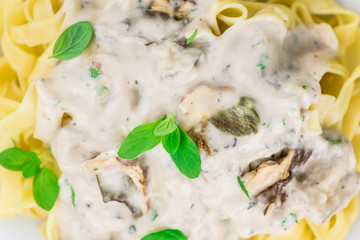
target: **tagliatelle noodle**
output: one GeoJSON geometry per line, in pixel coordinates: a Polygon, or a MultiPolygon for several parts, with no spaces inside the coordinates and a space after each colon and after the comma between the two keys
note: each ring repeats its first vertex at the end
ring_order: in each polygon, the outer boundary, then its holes
{"type": "MultiPolygon", "coordinates": [[[[1,0],[0,5],[0,31],[1,39],[0,74],[0,151],[13,146],[12,139],[16,142],[19,147],[39,153],[42,160],[49,167],[53,169],[60,175],[56,162],[40,141],[32,137],[35,128],[36,106],[37,98],[34,81],[37,77],[46,76],[55,64],[55,60],[47,59],[51,54],[53,43],[66,26],[63,23],[65,13],[62,7],[66,1],[54,0],[29,0],[25,1],[17,0],[1,0]]],[[[56,208],[49,213],[39,207],[34,201],[32,193],[32,179],[24,179],[21,172],[15,172],[0,168],[0,217],[19,215],[47,219],[46,225],[43,232],[47,239],[59,239],[56,223],[56,208]]]]}
{"type": "MultiPolygon", "coordinates": [[[[353,50],[360,48],[359,16],[353,12],[342,8],[331,0],[286,0],[262,2],[250,1],[220,0],[213,13],[212,29],[215,35],[220,35],[237,21],[243,21],[250,18],[273,16],[281,19],[289,29],[293,29],[299,24],[304,24],[308,26],[319,23],[328,23],[333,29],[339,41],[339,54],[338,58],[329,63],[330,69],[321,80],[322,94],[319,103],[311,106],[308,121],[308,129],[314,131],[321,131],[321,126],[328,126],[340,130],[352,141],[355,153],[358,160],[357,170],[360,170],[360,96],[360,53],[353,50]]],[[[34,151],[38,153],[44,150],[43,143],[33,138],[35,123],[37,97],[33,81],[40,76],[46,76],[54,65],[54,60],[47,59],[51,54],[53,43],[65,27],[64,21],[65,15],[63,2],[59,0],[1,0],[0,5],[0,24],[1,46],[3,54],[0,59],[0,151],[12,146],[11,138],[22,148],[34,151]]],[[[47,224],[41,227],[47,239],[60,239],[57,227],[57,210],[56,206],[48,213],[39,208],[35,203],[32,197],[32,180],[23,178],[21,173],[9,171],[0,167],[0,216],[9,216],[20,215],[47,219],[47,224]]],[[[333,216],[331,220],[320,226],[314,224],[306,220],[303,220],[282,235],[259,235],[249,238],[258,240],[305,239],[343,239],[356,218],[359,205],[357,196],[351,202],[348,207],[333,216]]],[[[52,168],[60,174],[52,155],[48,153],[41,156],[48,161],[47,166],[52,168]]]]}
{"type": "MultiPolygon", "coordinates": [[[[322,95],[318,104],[310,107],[311,113],[308,123],[308,129],[317,131],[321,130],[320,126],[328,126],[341,130],[352,142],[358,162],[356,170],[360,170],[360,91],[360,55],[358,51],[360,43],[359,18],[356,13],[339,7],[336,3],[330,0],[300,0],[296,1],[284,0],[262,3],[251,1],[242,1],[227,0],[221,1],[214,15],[214,23],[213,30],[215,34],[219,35],[236,22],[245,20],[251,17],[264,17],[269,14],[282,19],[289,29],[299,24],[311,25],[326,22],[333,28],[339,42],[339,55],[337,59],[329,63],[330,69],[321,80],[322,95]]],[[[255,236],[249,239],[327,239],[344,239],[351,225],[357,218],[359,203],[357,195],[346,208],[335,215],[327,222],[320,226],[314,224],[304,219],[292,229],[280,235],[261,235],[255,236]]]]}

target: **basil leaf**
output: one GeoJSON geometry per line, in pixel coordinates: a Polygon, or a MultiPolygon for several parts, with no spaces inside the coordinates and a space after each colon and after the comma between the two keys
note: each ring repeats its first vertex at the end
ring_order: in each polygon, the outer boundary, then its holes
{"type": "Polygon", "coordinates": [[[129,134],[125,139],[120,148],[118,152],[118,157],[125,159],[133,159],[146,151],[150,150],[160,143],[162,137],[154,135],[154,131],[160,122],[164,120],[164,117],[155,122],[141,125],[132,130],[129,134]]]}
{"type": "Polygon", "coordinates": [[[25,165],[26,164],[31,160],[31,156],[29,151],[26,151],[16,147],[12,148],[9,148],[0,153],[0,164],[5,168],[9,170],[17,171],[21,171],[25,165]]]}
{"type": "Polygon", "coordinates": [[[167,229],[165,230],[149,234],[142,238],[141,240],[185,240],[189,239],[185,236],[185,234],[179,230],[173,229],[167,229]]]}
{"type": "Polygon", "coordinates": [[[91,40],[93,35],[93,31],[91,23],[87,21],[83,21],[74,24],[67,28],[59,37],[55,43],[52,56],[49,58],[54,58],[62,60],[68,60],[74,58],[78,56],[86,49],[89,44],[91,40]]]}
{"type": "Polygon", "coordinates": [[[40,168],[40,164],[42,163],[38,156],[33,152],[30,152],[29,154],[31,159],[23,168],[23,175],[25,178],[29,178],[34,176],[39,172],[40,168]]]}
{"type": "Polygon", "coordinates": [[[57,199],[59,192],[59,190],[58,179],[55,173],[50,169],[46,167],[43,167],[34,178],[33,185],[33,195],[36,203],[42,208],[46,210],[50,210],[54,205],[57,199]]]}
{"type": "Polygon", "coordinates": [[[180,144],[180,132],[177,126],[176,125],[176,130],[171,133],[162,137],[162,144],[165,150],[170,154],[174,154],[177,150],[180,144]]]}
{"type": "Polygon", "coordinates": [[[178,128],[180,132],[180,144],[177,150],[174,154],[170,154],[173,160],[177,166],[181,173],[185,175],[190,178],[196,178],[199,176],[201,169],[201,161],[199,152],[197,147],[194,141],[188,136],[186,132],[179,127],[178,128]]]}
{"type": "Polygon", "coordinates": [[[198,29],[196,29],[192,35],[186,40],[186,45],[188,45],[194,40],[197,35],[198,29]]]}
{"type": "Polygon", "coordinates": [[[174,116],[172,113],[169,118],[165,119],[159,123],[157,127],[155,128],[154,132],[155,136],[163,136],[172,133],[177,127],[176,123],[175,122],[174,116]]]}
{"type": "Polygon", "coordinates": [[[238,182],[242,190],[248,198],[250,200],[251,200],[248,192],[240,178],[241,177],[237,177],[238,182]]]}

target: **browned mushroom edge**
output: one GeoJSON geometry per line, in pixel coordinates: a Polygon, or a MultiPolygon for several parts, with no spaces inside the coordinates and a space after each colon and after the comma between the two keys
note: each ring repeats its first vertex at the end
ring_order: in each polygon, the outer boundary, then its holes
{"type": "Polygon", "coordinates": [[[264,216],[275,206],[273,205],[280,201],[280,207],[285,201],[287,197],[285,190],[286,185],[291,181],[294,175],[293,172],[294,168],[305,164],[312,154],[312,150],[296,149],[296,151],[289,168],[289,176],[285,179],[277,182],[256,195],[253,199],[257,202],[260,201],[268,204],[264,211],[264,216]]]}

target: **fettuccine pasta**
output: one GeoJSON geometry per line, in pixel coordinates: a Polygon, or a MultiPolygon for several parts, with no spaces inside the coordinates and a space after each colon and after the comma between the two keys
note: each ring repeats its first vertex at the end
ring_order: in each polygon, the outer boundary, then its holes
{"type": "MultiPolygon", "coordinates": [[[[45,77],[55,65],[55,60],[49,59],[55,40],[66,27],[66,0],[1,0],[0,5],[0,28],[2,56],[0,58],[0,151],[13,146],[13,141],[21,148],[34,151],[39,154],[41,158],[47,160],[47,166],[53,168],[60,175],[57,165],[50,152],[41,142],[33,137],[35,126],[37,96],[34,83],[37,78],[45,77]]],[[[263,18],[269,16],[274,16],[282,20],[289,29],[294,29],[297,25],[302,24],[309,26],[320,23],[328,23],[333,29],[339,42],[339,53],[338,58],[329,63],[331,68],[320,81],[322,94],[318,103],[310,107],[310,115],[308,121],[308,128],[313,131],[321,131],[321,127],[330,127],[340,130],[352,141],[357,159],[357,170],[360,171],[360,56],[359,52],[360,44],[359,16],[352,11],[341,8],[331,0],[278,0],[262,2],[253,1],[221,0],[212,13],[212,30],[215,35],[220,35],[238,21],[244,21],[250,18],[263,18]]],[[[57,211],[56,207],[48,213],[37,206],[32,198],[32,180],[23,178],[21,173],[13,172],[0,168],[0,217],[15,216],[16,215],[47,219],[46,224],[42,228],[47,239],[52,240],[60,239],[57,229],[57,211]]],[[[249,238],[254,240],[309,239],[343,239],[357,216],[359,205],[358,197],[355,197],[347,207],[332,217],[330,221],[318,226],[305,219],[282,235],[259,235],[249,238]]]]}

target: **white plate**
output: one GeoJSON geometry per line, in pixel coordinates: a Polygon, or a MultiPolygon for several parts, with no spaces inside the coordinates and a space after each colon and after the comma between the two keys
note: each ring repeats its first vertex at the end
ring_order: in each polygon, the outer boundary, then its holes
{"type": "MultiPolygon", "coordinates": [[[[45,240],[38,231],[38,227],[41,221],[28,218],[14,217],[15,218],[0,219],[0,239],[13,240],[45,240]]],[[[360,239],[360,218],[358,218],[351,228],[349,233],[345,240],[356,240],[360,239]]],[[[357,12],[360,16],[360,1],[352,0],[336,0],[345,7],[352,10],[357,12]]]]}

